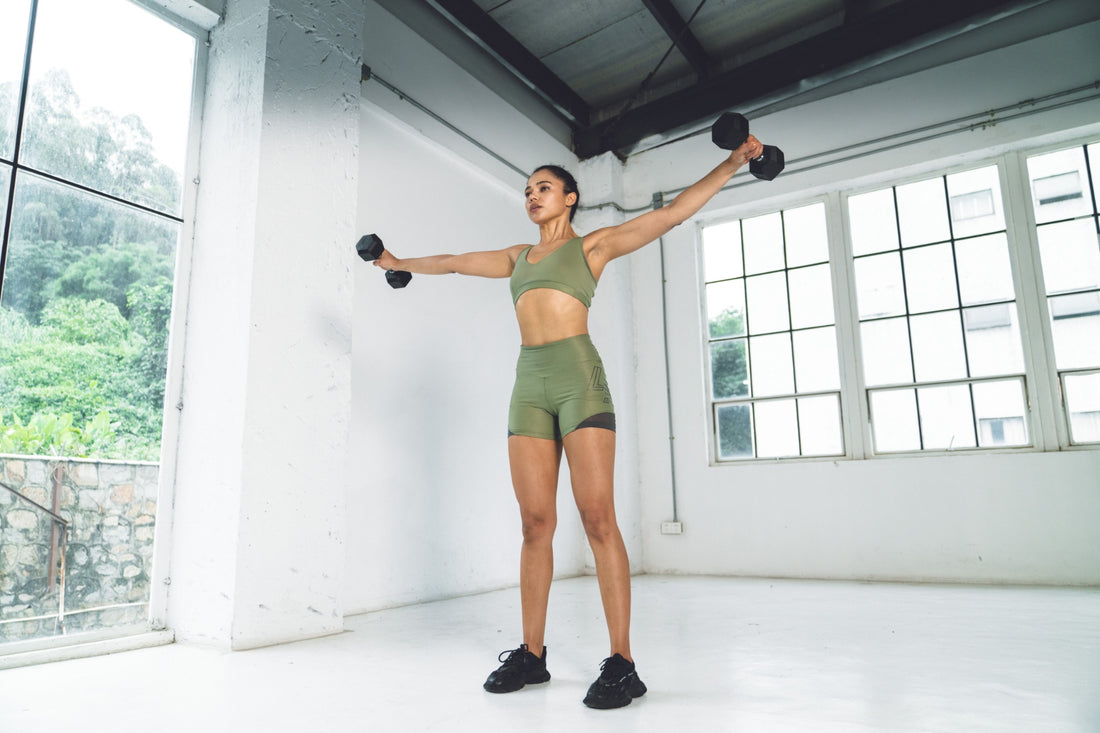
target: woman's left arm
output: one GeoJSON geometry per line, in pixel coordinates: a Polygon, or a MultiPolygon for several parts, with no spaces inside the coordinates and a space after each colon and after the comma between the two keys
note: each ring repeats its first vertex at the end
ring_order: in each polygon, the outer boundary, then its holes
{"type": "Polygon", "coordinates": [[[699,211],[732,177],[744,164],[761,154],[763,145],[751,134],[743,144],[732,152],[729,157],[701,179],[680,193],[666,206],[641,215],[622,224],[595,231],[590,236],[596,241],[587,255],[590,261],[597,260],[602,264],[632,252],[657,239],[699,211]]]}

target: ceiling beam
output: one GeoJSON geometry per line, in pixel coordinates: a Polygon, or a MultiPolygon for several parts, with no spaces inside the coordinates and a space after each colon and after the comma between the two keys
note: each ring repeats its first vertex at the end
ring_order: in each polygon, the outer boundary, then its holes
{"type": "Polygon", "coordinates": [[[704,78],[709,72],[710,60],[699,41],[691,31],[670,0],[643,0],[643,3],[691,66],[700,79],[704,78]]]}
{"type": "Polygon", "coordinates": [[[645,138],[698,122],[787,88],[792,88],[802,81],[876,55],[925,35],[983,14],[989,14],[1016,4],[1010,0],[902,0],[879,11],[848,19],[843,25],[723,73],[713,75],[688,88],[651,101],[617,117],[577,131],[574,136],[574,151],[582,160],[611,150],[623,157],[637,143],[645,138]]]}
{"type": "Polygon", "coordinates": [[[500,26],[492,17],[471,0],[428,0],[431,4],[452,17],[457,23],[495,55],[501,61],[512,68],[519,78],[528,82],[534,90],[540,93],[572,119],[575,125],[582,128],[588,125],[591,113],[590,105],[517,40],[500,26]]]}

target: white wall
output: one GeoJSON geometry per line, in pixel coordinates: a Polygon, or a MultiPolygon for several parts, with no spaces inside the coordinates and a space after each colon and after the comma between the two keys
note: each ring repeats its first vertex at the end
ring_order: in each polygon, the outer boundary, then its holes
{"type": "MultiPolygon", "coordinates": [[[[521,537],[518,511],[511,485],[507,454],[507,412],[520,340],[507,281],[455,276],[415,276],[406,289],[391,290],[379,269],[362,262],[356,263],[351,457],[353,481],[349,487],[346,604],[353,612],[516,585],[521,537]]],[[[375,81],[366,81],[361,119],[359,216],[360,232],[376,232],[397,256],[407,257],[498,248],[537,240],[537,232],[524,216],[522,192],[527,176],[509,169],[375,81]]],[[[570,153],[379,7],[370,3],[365,31],[365,60],[378,75],[478,139],[484,139],[525,169],[548,161],[569,163],[570,153]]],[[[559,489],[559,527],[555,542],[557,575],[575,575],[585,569],[584,544],[565,470],[559,489]]]]}
{"type": "MultiPolygon", "coordinates": [[[[673,518],[666,419],[659,252],[649,247],[632,260],[639,363],[638,386],[645,564],[648,571],[802,577],[1086,584],[1100,581],[1100,450],[714,466],[709,460],[697,227],[687,224],[666,237],[672,390],[678,520],[684,523],[683,536],[659,535],[659,521],[673,518]]],[[[1093,83],[1100,77],[1100,23],[1092,23],[1013,47],[752,120],[753,132],[785,150],[789,169],[771,184],[747,177],[715,199],[700,219],[757,214],[815,195],[847,190],[952,167],[1022,146],[1100,134],[1100,105],[1094,88],[1059,100],[1073,103],[1044,110],[1042,101],[1022,106],[1025,116],[985,114],[986,126],[967,127],[984,112],[1093,83]],[[855,146],[855,158],[829,164],[835,150],[855,146]]],[[[685,185],[716,162],[716,151],[703,136],[634,156],[626,166],[627,204],[638,206],[653,194],[685,185]]]]}
{"type": "Polygon", "coordinates": [[[306,0],[233,0],[212,37],[202,123],[202,147],[193,239],[182,246],[178,294],[187,307],[173,314],[174,363],[168,404],[179,405],[178,440],[165,465],[174,486],[158,520],[160,551],[156,572],[160,587],[167,587],[166,620],[180,640],[238,649],[337,632],[342,629],[346,467],[351,377],[352,264],[348,249],[354,237],[358,165],[358,90],[361,13],[353,3],[325,13],[306,0]]]}

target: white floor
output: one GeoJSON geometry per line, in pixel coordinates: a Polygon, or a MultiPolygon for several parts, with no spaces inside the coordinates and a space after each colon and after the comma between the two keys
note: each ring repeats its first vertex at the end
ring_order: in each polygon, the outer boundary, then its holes
{"type": "Polygon", "coordinates": [[[654,576],[642,576],[634,581],[634,656],[650,694],[617,711],[592,711],[579,702],[606,652],[606,636],[594,578],[559,580],[553,588],[548,642],[551,682],[505,696],[482,692],[482,680],[496,665],[496,653],[517,644],[518,592],[511,590],[352,617],[343,635],[229,655],[182,644],[0,672],[0,732],[167,733],[385,731],[647,731],[952,732],[1006,731],[1100,733],[1100,590],[967,587],[654,576]]]}

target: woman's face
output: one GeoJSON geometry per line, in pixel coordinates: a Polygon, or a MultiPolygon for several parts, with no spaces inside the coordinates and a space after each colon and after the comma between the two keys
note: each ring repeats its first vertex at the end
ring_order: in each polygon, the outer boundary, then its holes
{"type": "Polygon", "coordinates": [[[533,222],[538,223],[550,220],[561,215],[563,211],[568,216],[569,209],[576,201],[576,193],[565,194],[564,189],[564,183],[551,172],[541,168],[530,176],[525,192],[525,199],[528,216],[533,222]]]}

